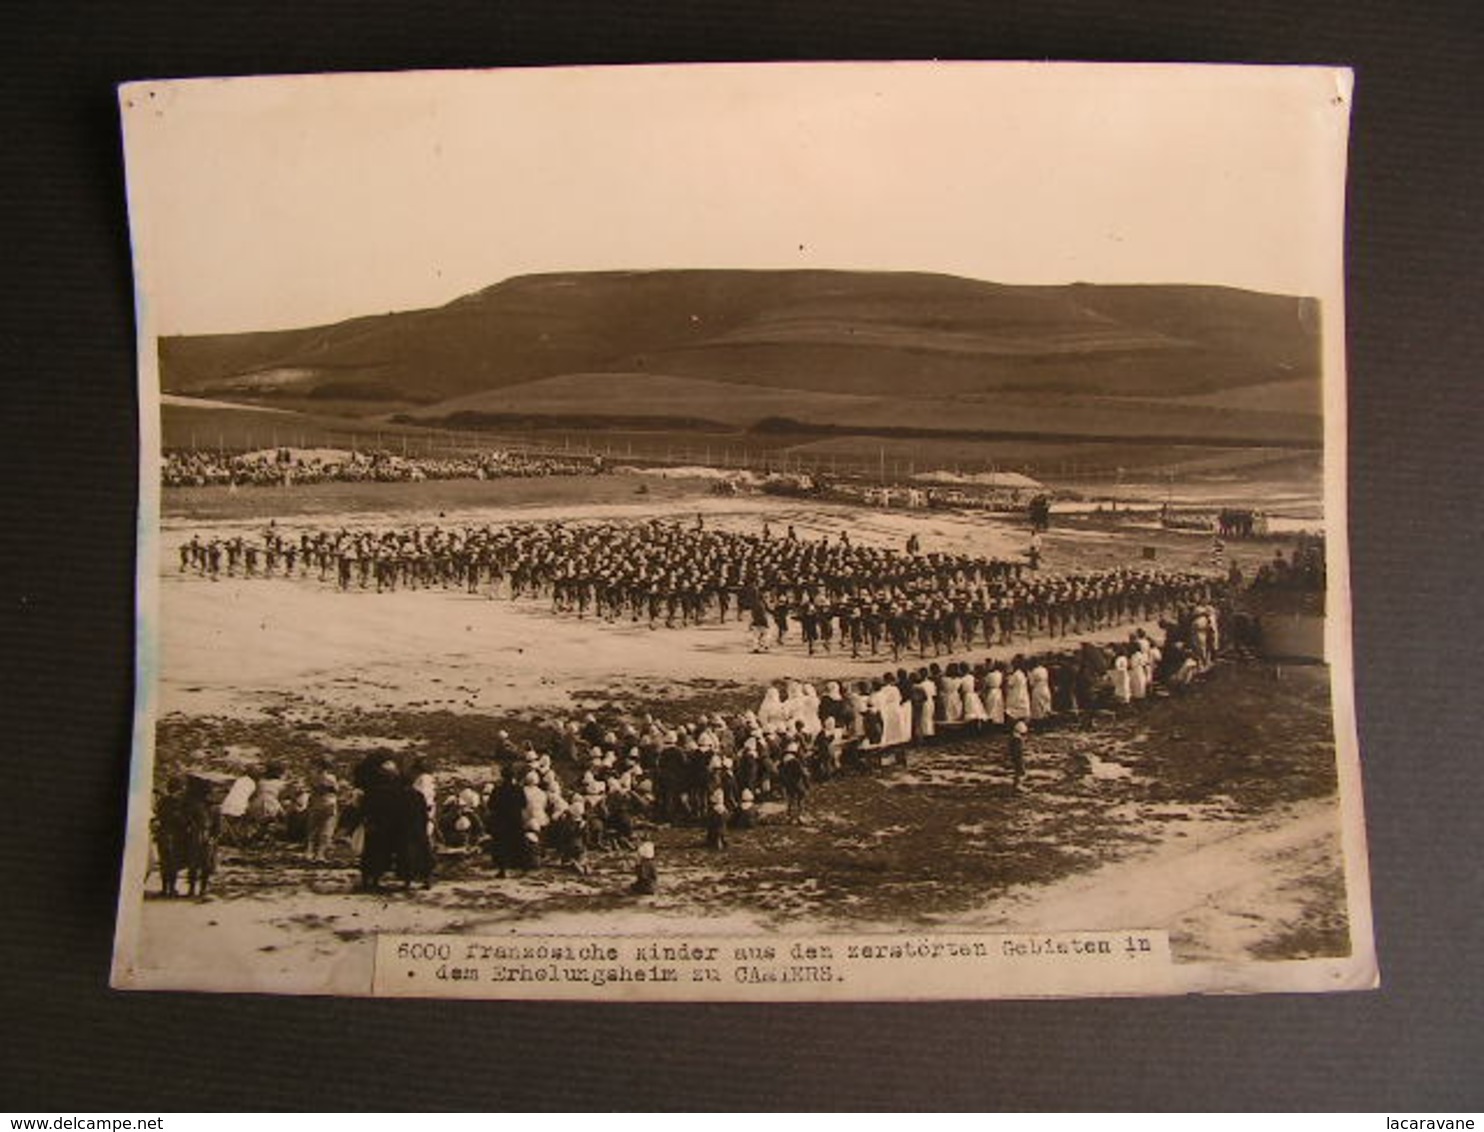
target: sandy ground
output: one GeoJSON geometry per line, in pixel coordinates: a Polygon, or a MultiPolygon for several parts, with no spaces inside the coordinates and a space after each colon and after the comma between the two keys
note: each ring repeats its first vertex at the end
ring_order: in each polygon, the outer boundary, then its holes
{"type": "Polygon", "coordinates": [[[1277,939],[1304,931],[1313,912],[1312,884],[1334,878],[1339,852],[1339,823],[1333,802],[1322,800],[1286,807],[1244,822],[1190,820],[1170,830],[1167,842],[1152,852],[1104,866],[1044,888],[1018,888],[986,910],[981,918],[955,921],[991,930],[1041,931],[1118,930],[1134,925],[1169,930],[1174,953],[1182,960],[1227,961],[1258,956],[1277,939]]]}
{"type": "MultiPolygon", "coordinates": [[[[226,849],[218,894],[206,901],[145,899],[138,957],[152,985],[365,993],[375,932],[678,931],[702,921],[708,931],[830,930],[1167,928],[1179,960],[1220,961],[1330,954],[1345,930],[1331,738],[1326,739],[1327,692],[1304,706],[1308,740],[1297,753],[1277,752],[1287,719],[1258,734],[1236,717],[1228,745],[1182,755],[1192,705],[1169,704],[1167,714],[1120,722],[1091,738],[1073,733],[1045,737],[1025,795],[1013,794],[997,761],[1000,739],[952,743],[913,756],[909,768],[828,784],[804,827],[770,823],[723,859],[696,848],[697,830],[658,830],[668,878],[659,896],[637,902],[623,894],[631,865],[623,852],[599,856],[589,877],[551,870],[501,881],[475,858],[448,859],[433,890],[380,898],[355,894],[348,850],[335,866],[305,866],[288,850],[270,860],[226,849]],[[1246,794],[1234,801],[1229,784],[1201,779],[1201,758],[1248,775],[1244,743],[1257,752],[1246,794]],[[1077,770],[1088,751],[1130,767],[1126,781],[1097,782],[1077,770]],[[1292,773],[1303,789],[1266,789],[1292,773]]],[[[258,533],[265,517],[196,519],[177,513],[163,523],[161,559],[160,714],[178,728],[198,728],[222,756],[245,766],[276,754],[259,739],[313,728],[318,750],[399,749],[422,741],[416,724],[435,717],[481,725],[518,711],[572,711],[633,698],[661,702],[709,693],[752,703],[769,679],[868,677],[889,666],[888,658],[808,657],[797,642],[762,656],[749,653],[742,623],[669,630],[554,616],[542,600],[492,600],[455,591],[341,592],[314,577],[211,581],[178,571],[176,548],[192,534],[258,533]],[[400,714],[410,725],[376,732],[345,718],[400,714]]],[[[469,507],[428,514],[373,510],[279,518],[281,528],[530,521],[642,521],[659,512],[678,521],[757,531],[766,520],[780,537],[790,522],[806,538],[848,530],[853,541],[898,546],[914,531],[928,548],[1011,557],[1027,548],[1025,526],[983,514],[882,512],[764,497],[722,498],[699,493],[658,506],[653,498],[469,507]]],[[[1142,560],[1142,547],[1155,546],[1159,565],[1206,566],[1211,542],[1205,535],[1072,523],[1046,537],[1048,569],[1094,568],[1142,560]]]]}
{"type": "MultiPolygon", "coordinates": [[[[602,694],[639,684],[661,689],[674,680],[751,683],[792,676],[816,680],[858,673],[864,678],[885,667],[888,657],[855,660],[837,654],[808,657],[796,640],[763,656],[749,653],[746,625],[737,621],[673,630],[552,615],[545,601],[492,599],[452,590],[342,593],[316,577],[209,580],[177,569],[179,545],[193,535],[256,535],[266,523],[259,519],[203,524],[172,518],[164,526],[161,556],[161,712],[253,711],[285,690],[325,704],[488,710],[571,705],[573,690],[602,694]]],[[[698,495],[672,516],[690,523],[700,511],[712,527],[758,531],[766,521],[778,537],[793,523],[801,538],[849,532],[854,543],[901,547],[915,531],[927,549],[1008,557],[1023,555],[1029,540],[1024,525],[1001,517],[951,512],[877,512],[842,506],[801,505],[773,497],[729,499],[698,495]]],[[[434,521],[446,526],[521,521],[644,521],[655,513],[653,502],[638,501],[581,508],[550,506],[452,511],[434,521]]],[[[1129,561],[1129,533],[1068,528],[1050,532],[1045,541],[1046,569],[1105,568],[1129,561]]],[[[1162,543],[1161,565],[1202,568],[1209,566],[1209,537],[1153,531],[1135,534],[1137,542],[1162,543]]],[[[292,537],[302,529],[410,525],[409,517],[362,513],[278,523],[292,537]]],[[[1125,638],[1127,627],[1102,636],[1125,638]]]]}
{"type": "MultiPolygon", "coordinates": [[[[524,879],[466,872],[430,890],[377,898],[352,893],[353,871],[303,867],[272,886],[204,901],[147,899],[141,950],[153,974],[171,985],[360,994],[369,988],[376,932],[500,934],[524,928],[544,933],[743,934],[900,931],[903,922],[805,913],[782,901],[775,912],[715,901],[715,884],[726,863],[667,865],[661,894],[643,899],[627,896],[628,863],[622,856],[598,859],[588,877],[549,870],[524,879]]],[[[1330,899],[1340,886],[1337,813],[1332,798],[1285,807],[1250,818],[1214,818],[1197,807],[1168,807],[1157,836],[1146,819],[1137,824],[1151,842],[1102,866],[1044,885],[1014,887],[971,912],[918,919],[915,927],[1013,932],[1166,929],[1176,961],[1223,963],[1304,956],[1312,934],[1344,929],[1330,899]]],[[[837,818],[828,809],[812,820],[821,833],[837,818]]]]}

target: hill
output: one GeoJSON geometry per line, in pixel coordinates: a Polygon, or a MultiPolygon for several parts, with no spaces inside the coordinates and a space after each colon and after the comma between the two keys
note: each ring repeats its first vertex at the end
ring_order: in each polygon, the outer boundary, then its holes
{"type": "Polygon", "coordinates": [[[574,273],[515,277],[437,308],[364,317],[328,326],[276,332],[165,338],[159,344],[163,388],[166,392],[387,416],[404,411],[426,423],[504,414],[562,415],[570,403],[583,419],[657,416],[745,428],[767,418],[869,425],[897,404],[909,407],[913,427],[965,427],[959,415],[1025,428],[1024,413],[1111,410],[1128,398],[1127,411],[1158,416],[1157,402],[1183,398],[1196,431],[1317,436],[1317,414],[1287,412],[1268,420],[1260,401],[1233,391],[1281,383],[1318,385],[1319,343],[1311,300],[1206,286],[1014,286],[920,273],[720,270],[574,273]]]}
{"type": "MultiPolygon", "coordinates": [[[[394,415],[396,421],[473,430],[488,429],[560,428],[583,432],[608,426],[652,430],[767,433],[798,436],[841,434],[872,436],[948,434],[969,437],[1149,438],[1202,444],[1214,437],[1242,444],[1311,446],[1317,439],[1317,417],[1301,411],[1206,403],[1204,397],[1163,399],[1020,392],[968,393],[948,397],[867,395],[802,390],[642,373],[620,374],[567,374],[451,400],[394,415]]],[[[1240,390],[1223,394],[1237,398],[1240,390]]]]}

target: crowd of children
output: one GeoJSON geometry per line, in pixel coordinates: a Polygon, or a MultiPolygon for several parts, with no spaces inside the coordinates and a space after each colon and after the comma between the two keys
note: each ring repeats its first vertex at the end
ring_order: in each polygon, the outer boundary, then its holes
{"type": "Polygon", "coordinates": [[[178,547],[179,571],[209,578],[316,578],[344,590],[449,589],[512,599],[547,599],[553,613],[671,628],[746,619],[755,653],[797,643],[810,655],[850,652],[851,659],[943,656],[977,647],[996,647],[1042,635],[1062,638],[1157,617],[1185,605],[1209,601],[1221,585],[1218,573],[1146,566],[1064,572],[1039,571],[1039,534],[1034,534],[1029,561],[923,551],[914,534],[905,549],[852,543],[848,533],[811,539],[799,536],[791,525],[779,538],[765,522],[760,533],[708,529],[700,515],[694,525],[656,520],[639,523],[523,523],[461,527],[425,526],[287,531],[271,521],[259,538],[241,534],[229,538],[193,536],[178,547]]]}
{"type": "Polygon", "coordinates": [[[1135,629],[1122,645],[1086,643],[1036,655],[885,671],[874,679],[824,683],[822,693],[805,681],[786,681],[768,686],[757,707],[731,716],[707,711],[684,723],[657,718],[557,720],[543,728],[546,740],[517,745],[501,730],[482,770],[442,784],[424,759],[368,754],[342,779],[331,759],[322,757],[296,781],[277,763],[233,781],[220,805],[224,840],[248,848],[271,836],[299,844],[311,865],[333,861],[337,841],[348,840],[358,861],[362,888],[376,891],[388,873],[407,885],[431,885],[439,854],[486,855],[501,877],[552,866],[586,874],[594,854],[634,854],[640,890],[653,890],[657,874],[652,843],[642,833],[659,826],[695,828],[718,853],[758,824],[765,809],[784,823],[804,820],[812,791],[846,773],[869,773],[947,735],[982,736],[987,757],[1002,760],[1013,789],[1022,788],[1030,733],[1062,721],[1090,721],[1097,711],[1137,704],[1163,689],[1177,694],[1213,665],[1222,642],[1217,608],[1202,603],[1163,623],[1161,640],[1135,629]]]}

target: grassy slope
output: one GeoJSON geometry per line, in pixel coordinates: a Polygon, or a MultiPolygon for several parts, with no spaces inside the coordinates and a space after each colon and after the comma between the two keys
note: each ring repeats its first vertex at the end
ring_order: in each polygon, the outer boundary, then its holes
{"type": "Polygon", "coordinates": [[[435,309],[360,318],[331,326],[279,332],[164,339],[160,345],[165,388],[180,393],[295,395],[428,403],[567,373],[634,371],[827,392],[894,394],[911,387],[935,395],[1013,388],[1120,395],[1197,393],[1317,373],[1317,340],[1299,314],[1301,300],[1208,287],[1018,287],[916,273],[662,271],[517,277],[435,309]]]}
{"type": "Polygon", "coordinates": [[[1198,400],[1160,401],[1081,396],[1062,393],[976,393],[950,397],[870,395],[790,389],[657,374],[599,374],[564,375],[459,398],[413,411],[409,417],[429,423],[507,423],[516,418],[549,418],[551,423],[579,427],[603,415],[712,422],[744,431],[772,417],[807,425],[867,433],[906,428],[941,431],[1116,437],[1182,437],[1198,443],[1214,438],[1279,444],[1312,444],[1319,439],[1318,419],[1306,413],[1207,405],[1198,400]]]}

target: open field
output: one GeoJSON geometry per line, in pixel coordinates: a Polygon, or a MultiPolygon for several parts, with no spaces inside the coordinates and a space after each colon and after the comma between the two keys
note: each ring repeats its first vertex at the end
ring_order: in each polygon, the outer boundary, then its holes
{"type": "MultiPolygon", "coordinates": [[[[1344,955],[1348,946],[1325,672],[1300,673],[1277,685],[1255,670],[1229,669],[1187,700],[1157,703],[1137,716],[1108,721],[1092,732],[1059,731],[1034,740],[1026,791],[1011,790],[1001,738],[949,739],[875,775],[844,777],[817,787],[803,823],[785,824],[778,803],[763,806],[763,823],[720,854],[706,848],[700,829],[662,826],[645,832],[657,845],[663,885],[657,897],[628,896],[629,854],[599,853],[585,876],[553,868],[499,880],[481,856],[445,854],[433,889],[380,897],[355,894],[354,856],[344,847],[330,864],[310,866],[289,849],[226,851],[217,894],[205,902],[146,900],[143,943],[150,960],[183,984],[205,975],[233,986],[276,985],[356,993],[366,986],[375,931],[497,933],[515,929],[562,933],[728,931],[1118,930],[1133,925],[1168,929],[1177,959],[1189,961],[1279,960],[1344,955]],[[1130,777],[1110,782],[1087,774],[1088,752],[1130,770],[1130,777]]],[[[414,747],[434,754],[443,782],[479,784],[491,771],[466,748],[491,739],[499,718],[377,711],[327,714],[306,734],[303,714],[250,721],[164,719],[160,757],[172,767],[204,743],[229,743],[234,751],[272,750],[294,762],[320,750],[340,754],[414,747]]],[[[647,706],[681,717],[686,701],[648,698],[647,706]]],[[[735,691],[703,698],[707,706],[738,698],[735,691]]]]}
{"type": "Polygon", "coordinates": [[[235,491],[219,486],[173,488],[164,493],[161,506],[167,529],[191,521],[295,517],[323,526],[340,514],[357,516],[425,514],[430,522],[449,515],[463,515],[488,509],[496,513],[508,508],[520,511],[532,508],[644,503],[637,491],[642,485],[646,499],[661,506],[694,496],[698,485],[693,481],[666,480],[662,477],[617,475],[446,480],[442,481],[371,482],[331,481],[280,488],[243,487],[235,491]]]}
{"type": "MultiPolygon", "coordinates": [[[[1200,398],[1147,399],[1087,396],[1055,391],[966,391],[950,397],[927,396],[914,386],[868,395],[645,373],[566,374],[454,399],[404,414],[409,421],[461,427],[506,426],[523,420],[537,425],[600,428],[605,421],[620,428],[627,421],[671,422],[704,431],[830,430],[864,436],[908,429],[924,433],[983,434],[997,438],[1054,433],[1069,437],[1313,445],[1320,435],[1317,411],[1287,412],[1268,406],[1261,395],[1243,396],[1243,390],[1226,391],[1216,403],[1200,398]]],[[[1317,386],[1309,381],[1308,388],[1317,402],[1317,386]]]]}
{"type": "MultiPolygon", "coordinates": [[[[452,526],[507,521],[644,521],[659,512],[684,522],[703,512],[710,527],[758,531],[766,520],[779,535],[790,523],[807,539],[849,530],[853,542],[899,548],[916,532],[928,548],[1009,557],[1024,553],[1028,535],[1020,524],[969,513],[884,512],[759,496],[728,499],[696,493],[695,482],[643,477],[655,490],[637,497],[630,477],[565,477],[552,479],[408,484],[336,484],[363,507],[380,495],[381,509],[288,512],[273,505],[301,489],[220,493],[235,508],[230,517],[167,518],[162,541],[162,711],[274,694],[285,687],[351,706],[372,697],[381,702],[454,709],[473,706],[560,707],[571,703],[570,690],[651,682],[658,691],[680,677],[756,685],[787,674],[821,681],[841,672],[841,658],[788,653],[753,656],[745,651],[745,626],[736,621],[683,630],[651,631],[644,625],[606,624],[552,616],[542,600],[496,601],[455,591],[340,592],[317,577],[267,580],[227,579],[217,582],[176,571],[177,547],[194,533],[256,535],[271,517],[289,537],[304,529],[405,525],[415,521],[452,526]],[[493,488],[521,503],[498,506],[445,488],[493,488]],[[594,483],[610,488],[583,505],[575,501],[594,483]],[[434,493],[446,506],[431,514],[416,507],[434,493]],[[425,489],[410,499],[401,487],[425,489]]],[[[1043,545],[1048,569],[1104,568],[1129,560],[1130,546],[1107,530],[1052,529],[1043,545]]],[[[1161,562],[1181,567],[1206,565],[1210,539],[1196,534],[1140,531],[1140,541],[1163,549],[1161,562]]],[[[882,663],[844,662],[868,677],[882,663]]]]}
{"type": "Polygon", "coordinates": [[[389,313],[294,330],[161,339],[165,447],[240,449],[335,446],[418,454],[507,446],[600,453],[613,459],[888,475],[939,467],[1008,468],[1068,483],[1114,482],[1129,467],[1183,476],[1192,453],[1226,452],[1235,460],[1317,461],[1321,437],[1319,341],[1313,300],[1202,286],[1005,285],[928,273],[696,270],[562,273],[511,278],[433,309],[389,313]]]}
{"type": "Polygon", "coordinates": [[[305,448],[320,447],[366,448],[388,446],[399,448],[405,441],[421,449],[434,442],[445,448],[451,441],[446,435],[415,426],[335,414],[309,412],[273,405],[260,405],[183,397],[168,397],[161,405],[162,448],[238,451],[260,449],[282,445],[305,448]]]}
{"type": "MultiPolygon", "coordinates": [[[[508,446],[566,456],[600,454],[620,472],[639,464],[656,471],[674,467],[679,480],[694,466],[753,472],[799,471],[876,483],[901,483],[916,474],[937,470],[953,472],[1025,471],[1048,485],[1067,500],[1119,500],[1199,506],[1256,506],[1317,520],[1322,481],[1320,453],[1280,448],[1137,444],[1106,442],[982,441],[860,437],[802,438],[776,434],[714,434],[704,438],[677,432],[567,431],[482,434],[381,433],[349,421],[342,430],[324,435],[329,445],[378,447],[415,457],[478,452],[508,446]]],[[[236,492],[220,486],[171,489],[162,500],[165,515],[229,516],[236,514],[308,514],[318,511],[430,511],[542,501],[613,501],[638,491],[641,481],[659,502],[695,492],[699,485],[622,474],[562,483],[541,480],[425,483],[295,485],[289,492],[246,487],[236,492]]],[[[266,446],[275,437],[292,446],[319,434],[293,426],[250,424],[239,434],[243,448],[266,446]]]]}
{"type": "MultiPolygon", "coordinates": [[[[1189,695],[1033,736],[1027,792],[1010,789],[1002,735],[958,736],[912,752],[904,765],[821,784],[801,825],[786,824],[771,802],[757,831],[735,835],[724,854],[706,849],[699,828],[657,827],[661,894],[638,901],[623,892],[631,871],[627,853],[599,853],[588,876],[552,869],[500,881],[481,857],[445,854],[433,889],[385,897],[354,894],[354,857],[344,844],[330,865],[309,866],[287,846],[225,850],[217,889],[208,901],[145,901],[140,964],[166,983],[364,991],[375,931],[632,930],[1018,930],[1139,926],[1170,929],[1178,959],[1208,961],[1299,958],[1347,953],[1327,670],[1226,663],[1189,695]],[[1114,779],[1091,774],[1093,762],[1122,770],[1114,779]]],[[[879,511],[771,497],[716,498],[695,480],[625,476],[166,492],[162,530],[157,780],[187,768],[236,774],[274,759],[298,774],[319,754],[348,765],[367,751],[419,752],[435,763],[441,788],[488,781],[495,732],[538,738],[552,719],[592,710],[606,720],[650,711],[672,720],[754,706],[769,679],[865,679],[891,666],[888,658],[808,657],[796,643],[766,654],[749,654],[739,622],[670,630],[554,616],[543,600],[493,600],[456,591],[341,592],[314,577],[211,581],[177,571],[175,548],[192,534],[257,534],[271,518],[283,529],[548,520],[640,522],[656,515],[741,531],[794,524],[803,538],[849,531],[854,542],[899,547],[915,533],[928,549],[1011,557],[1024,551],[1028,534],[1019,522],[970,513],[879,511]]],[[[1086,517],[1057,522],[1045,538],[1046,569],[1059,571],[1140,562],[1150,546],[1159,565],[1206,565],[1210,537],[1086,517]]],[[[1232,556],[1269,557],[1282,538],[1231,547],[1232,556]]],[[[977,648],[969,660],[1010,652],[977,648]]]]}
{"type": "MultiPolygon", "coordinates": [[[[497,601],[456,591],[341,592],[317,578],[211,580],[177,571],[178,547],[192,536],[256,535],[271,518],[289,538],[304,530],[437,524],[445,527],[548,520],[642,522],[658,513],[686,523],[701,513],[712,528],[781,532],[792,524],[805,539],[848,532],[855,543],[900,548],[914,532],[928,549],[1006,558],[1023,555],[1029,535],[1020,521],[978,513],[886,511],[765,496],[726,498],[704,494],[698,481],[647,475],[392,484],[336,483],[281,489],[186,489],[168,492],[162,532],[162,710],[212,711],[224,697],[239,708],[287,688],[351,707],[367,699],[439,709],[567,707],[574,689],[616,689],[647,682],[656,690],[668,689],[677,676],[750,687],[786,675],[819,681],[843,674],[871,675],[878,662],[792,652],[759,656],[744,652],[745,628],[739,621],[651,633],[644,625],[608,624],[551,616],[541,600],[497,601]]],[[[1042,549],[1047,570],[1106,569],[1136,561],[1197,570],[1209,566],[1210,535],[1160,528],[1146,512],[1115,519],[1109,515],[1067,515],[1046,534],[1042,549]]],[[[1289,543],[1279,538],[1232,544],[1228,558],[1249,568],[1289,543]]]]}
{"type": "MultiPolygon", "coordinates": [[[[272,407],[177,399],[162,406],[164,448],[235,452],[276,447],[382,450],[409,456],[436,456],[511,448],[554,454],[599,454],[615,462],[700,463],[758,471],[788,467],[841,475],[897,478],[911,472],[938,469],[964,471],[1015,470],[1075,488],[1079,484],[1115,484],[1121,472],[1143,469],[1160,477],[1186,478],[1230,469],[1252,478],[1298,476],[1317,486],[1321,456],[1309,443],[1285,443],[1280,435],[1258,428],[1256,440],[1233,444],[1168,437],[1139,439],[1122,436],[1043,437],[997,433],[974,436],[931,430],[892,434],[907,423],[903,413],[885,405],[879,431],[844,433],[787,428],[763,429],[696,419],[686,424],[678,414],[634,413],[636,421],[514,413],[450,427],[434,427],[388,419],[387,415],[331,416],[272,407]]],[[[967,427],[976,409],[950,409],[967,427]]],[[[1135,432],[1144,428],[1134,409],[1126,413],[1135,432]]],[[[999,429],[1007,422],[995,415],[985,422],[999,429]]]]}

